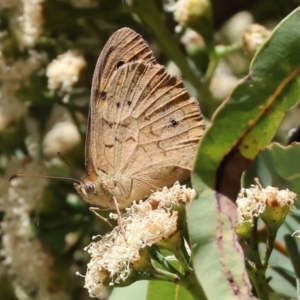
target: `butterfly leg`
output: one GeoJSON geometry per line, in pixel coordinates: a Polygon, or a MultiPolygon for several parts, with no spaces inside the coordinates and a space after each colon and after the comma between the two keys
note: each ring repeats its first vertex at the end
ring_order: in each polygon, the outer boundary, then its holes
{"type": "Polygon", "coordinates": [[[125,240],[125,231],[123,225],[121,213],[119,209],[119,205],[117,201],[116,197],[113,196],[113,199],[115,206],[118,216],[118,221],[121,231],[122,235],[123,234],[125,240]]]}
{"type": "Polygon", "coordinates": [[[105,222],[111,227],[113,228],[113,226],[109,221],[107,218],[105,218],[95,211],[100,209],[97,207],[91,207],[88,209],[92,212],[98,217],[105,222]]]}

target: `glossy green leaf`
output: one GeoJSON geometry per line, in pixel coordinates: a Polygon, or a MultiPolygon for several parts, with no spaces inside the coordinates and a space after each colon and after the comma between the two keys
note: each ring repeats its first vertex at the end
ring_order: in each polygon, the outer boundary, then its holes
{"type": "Polygon", "coordinates": [[[210,187],[214,187],[216,183],[216,171],[229,153],[236,151],[246,160],[253,160],[256,156],[271,140],[286,111],[291,107],[296,104],[299,98],[299,84],[300,60],[300,9],[296,9],[275,28],[272,34],[259,51],[252,62],[248,76],[234,89],[230,97],[218,110],[213,119],[212,125],[202,139],[194,171],[201,175],[201,179],[210,187]]]}
{"type": "Polygon", "coordinates": [[[147,300],[181,300],[179,299],[191,300],[193,299],[186,289],[178,285],[172,283],[159,281],[151,281],[150,283],[149,281],[148,289],[147,300]]]}
{"type": "Polygon", "coordinates": [[[297,9],[279,24],[257,54],[251,65],[249,75],[235,88],[227,101],[219,108],[214,117],[212,124],[201,141],[192,178],[193,184],[198,193],[197,197],[191,204],[188,210],[188,225],[193,254],[193,264],[196,275],[208,299],[252,299],[251,286],[244,265],[243,251],[238,243],[233,229],[236,219],[236,208],[230,200],[234,201],[240,188],[241,175],[262,149],[266,147],[274,135],[286,111],[297,102],[299,95],[298,77],[300,70],[300,13],[300,9],[297,9]]]}
{"type": "Polygon", "coordinates": [[[286,245],[288,249],[294,269],[295,272],[294,277],[295,279],[295,275],[300,281],[300,268],[299,270],[300,262],[300,256],[299,247],[296,240],[296,237],[293,237],[289,235],[286,235],[285,238],[286,245]]]}
{"type": "Polygon", "coordinates": [[[127,287],[115,288],[109,298],[109,300],[115,300],[119,299],[126,300],[178,300],[182,299],[187,300],[193,300],[192,296],[189,294],[187,290],[180,286],[169,282],[159,281],[139,281],[127,287]]]}
{"type": "Polygon", "coordinates": [[[114,288],[110,296],[109,295],[109,300],[120,300],[118,299],[127,300],[140,300],[147,299],[147,293],[148,281],[142,280],[144,281],[138,281],[129,286],[125,287],[118,288],[114,288]]]}
{"type": "MultiPolygon", "coordinates": [[[[224,202],[224,198],[217,200],[215,192],[207,187],[206,187],[192,203],[188,210],[188,221],[189,231],[193,252],[193,264],[196,275],[208,299],[217,299],[222,300],[233,299],[252,299],[251,290],[251,286],[246,273],[244,265],[244,259],[242,251],[233,232],[233,226],[229,217],[225,214],[221,213],[221,208],[222,204],[231,204],[224,202]]],[[[197,189],[197,183],[201,180],[194,177],[194,181],[197,189]]]]}

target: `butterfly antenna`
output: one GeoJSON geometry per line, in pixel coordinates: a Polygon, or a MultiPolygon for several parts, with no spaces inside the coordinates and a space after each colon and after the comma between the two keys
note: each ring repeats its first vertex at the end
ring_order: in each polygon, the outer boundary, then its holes
{"type": "MultiPolygon", "coordinates": [[[[68,177],[55,176],[45,175],[38,175],[23,173],[19,173],[12,176],[8,179],[9,182],[14,179],[23,177],[22,178],[26,177],[39,178],[56,179],[60,179],[67,180],[79,183],[80,184],[84,182],[80,179],[76,179],[68,177]]],[[[71,166],[68,162],[59,151],[57,154],[65,164],[71,168],[71,166]]],[[[80,178],[76,172],[74,172],[75,176],[78,178],[80,178]]]]}
{"type": "Polygon", "coordinates": [[[38,175],[23,173],[17,173],[19,174],[12,175],[8,180],[9,182],[14,179],[17,178],[31,177],[35,178],[39,178],[56,179],[61,179],[68,180],[79,183],[79,184],[83,182],[82,181],[77,179],[66,177],[54,176],[42,175],[38,175]]]}
{"type": "Polygon", "coordinates": [[[75,172],[77,171],[72,170],[72,168],[68,161],[66,160],[60,152],[57,153],[57,154],[64,163],[70,168],[77,178],[79,178],[79,181],[82,182],[82,179],[81,181],[80,176],[75,172]]]}

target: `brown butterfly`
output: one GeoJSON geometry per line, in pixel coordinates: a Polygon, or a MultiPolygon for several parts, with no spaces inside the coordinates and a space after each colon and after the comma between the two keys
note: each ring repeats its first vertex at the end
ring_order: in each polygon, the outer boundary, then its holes
{"type": "Polygon", "coordinates": [[[120,208],[128,206],[132,201],[141,199],[150,194],[152,190],[171,185],[176,181],[187,179],[190,175],[198,143],[204,131],[204,124],[197,100],[191,97],[185,89],[181,80],[168,74],[163,66],[157,63],[152,52],[147,44],[140,35],[128,28],[122,28],[114,33],[103,48],[94,71],[91,94],[85,152],[85,164],[87,176],[82,182],[74,184],[77,191],[87,202],[104,208],[115,209],[115,198],[120,208]]]}

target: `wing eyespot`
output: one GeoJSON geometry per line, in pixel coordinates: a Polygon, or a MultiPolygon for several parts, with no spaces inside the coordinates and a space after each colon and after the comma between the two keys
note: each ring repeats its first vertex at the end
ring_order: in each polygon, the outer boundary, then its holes
{"type": "Polygon", "coordinates": [[[118,101],[116,104],[117,109],[118,108],[120,107],[120,103],[118,101]]]}
{"type": "Polygon", "coordinates": [[[118,61],[116,65],[116,67],[118,70],[121,66],[125,64],[125,62],[123,61],[118,61]]]}
{"type": "Polygon", "coordinates": [[[106,99],[106,97],[107,93],[103,91],[102,92],[101,90],[100,95],[101,100],[105,101],[106,99]]]}
{"type": "Polygon", "coordinates": [[[179,123],[179,122],[173,119],[171,121],[171,125],[174,127],[178,125],[179,123]]]}
{"type": "Polygon", "coordinates": [[[128,106],[129,106],[133,103],[130,101],[127,102],[128,106]]]}

